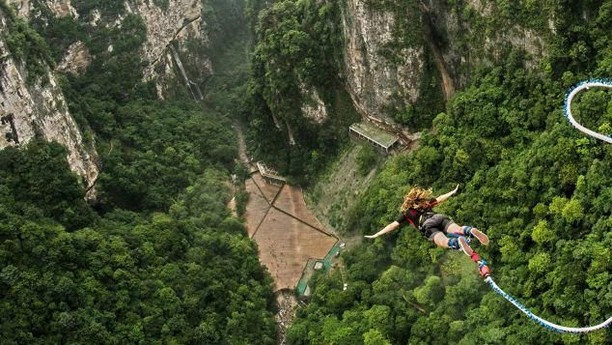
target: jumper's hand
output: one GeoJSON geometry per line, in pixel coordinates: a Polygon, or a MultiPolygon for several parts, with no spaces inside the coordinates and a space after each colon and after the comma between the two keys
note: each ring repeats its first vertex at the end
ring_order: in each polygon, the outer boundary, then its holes
{"type": "Polygon", "coordinates": [[[375,235],[366,235],[363,237],[371,239],[378,237],[375,235]]]}

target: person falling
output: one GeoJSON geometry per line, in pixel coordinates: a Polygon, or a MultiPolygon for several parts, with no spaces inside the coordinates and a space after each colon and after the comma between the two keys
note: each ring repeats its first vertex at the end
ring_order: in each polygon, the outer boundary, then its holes
{"type": "Polygon", "coordinates": [[[364,237],[372,239],[393,231],[405,224],[409,223],[418,230],[425,237],[441,248],[448,248],[462,251],[479,265],[479,272],[484,279],[491,274],[487,265],[486,261],[482,260],[479,256],[470,246],[467,238],[476,238],[482,245],[488,245],[489,239],[485,233],[471,226],[460,226],[454,222],[451,218],[443,214],[435,213],[432,209],[446,200],[457,192],[459,184],[455,189],[443,195],[433,198],[431,189],[426,189],[416,186],[410,189],[406,195],[400,209],[401,213],[396,220],[390,223],[373,235],[367,235],[364,237]]]}

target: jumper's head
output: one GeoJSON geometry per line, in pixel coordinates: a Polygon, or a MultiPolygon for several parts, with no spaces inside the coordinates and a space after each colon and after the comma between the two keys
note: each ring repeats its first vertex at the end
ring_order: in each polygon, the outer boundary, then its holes
{"type": "Polygon", "coordinates": [[[426,189],[416,186],[410,189],[404,197],[404,201],[400,208],[401,212],[405,212],[411,208],[418,209],[426,207],[432,197],[432,189],[426,189]]]}

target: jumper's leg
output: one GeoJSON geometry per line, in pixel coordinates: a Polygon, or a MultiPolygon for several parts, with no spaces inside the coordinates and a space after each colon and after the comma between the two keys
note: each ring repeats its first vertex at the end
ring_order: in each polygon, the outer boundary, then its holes
{"type": "Polygon", "coordinates": [[[473,249],[469,245],[465,237],[461,236],[457,237],[453,236],[449,238],[441,232],[437,232],[434,236],[433,241],[437,246],[444,248],[448,248],[452,249],[461,250],[468,256],[471,256],[473,253],[473,249]]]}
{"type": "Polygon", "coordinates": [[[460,226],[454,223],[447,228],[447,232],[458,235],[465,236],[469,238],[474,237],[483,245],[489,245],[489,239],[487,235],[483,232],[474,227],[468,226],[460,226]]]}

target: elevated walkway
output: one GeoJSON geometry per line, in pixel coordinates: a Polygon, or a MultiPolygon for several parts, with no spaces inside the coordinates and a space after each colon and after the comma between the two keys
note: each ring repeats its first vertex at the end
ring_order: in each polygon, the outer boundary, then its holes
{"type": "Polygon", "coordinates": [[[349,128],[349,134],[353,137],[368,142],[380,151],[388,154],[390,150],[394,148],[400,138],[369,123],[364,121],[359,123],[352,124],[349,128]]]}

